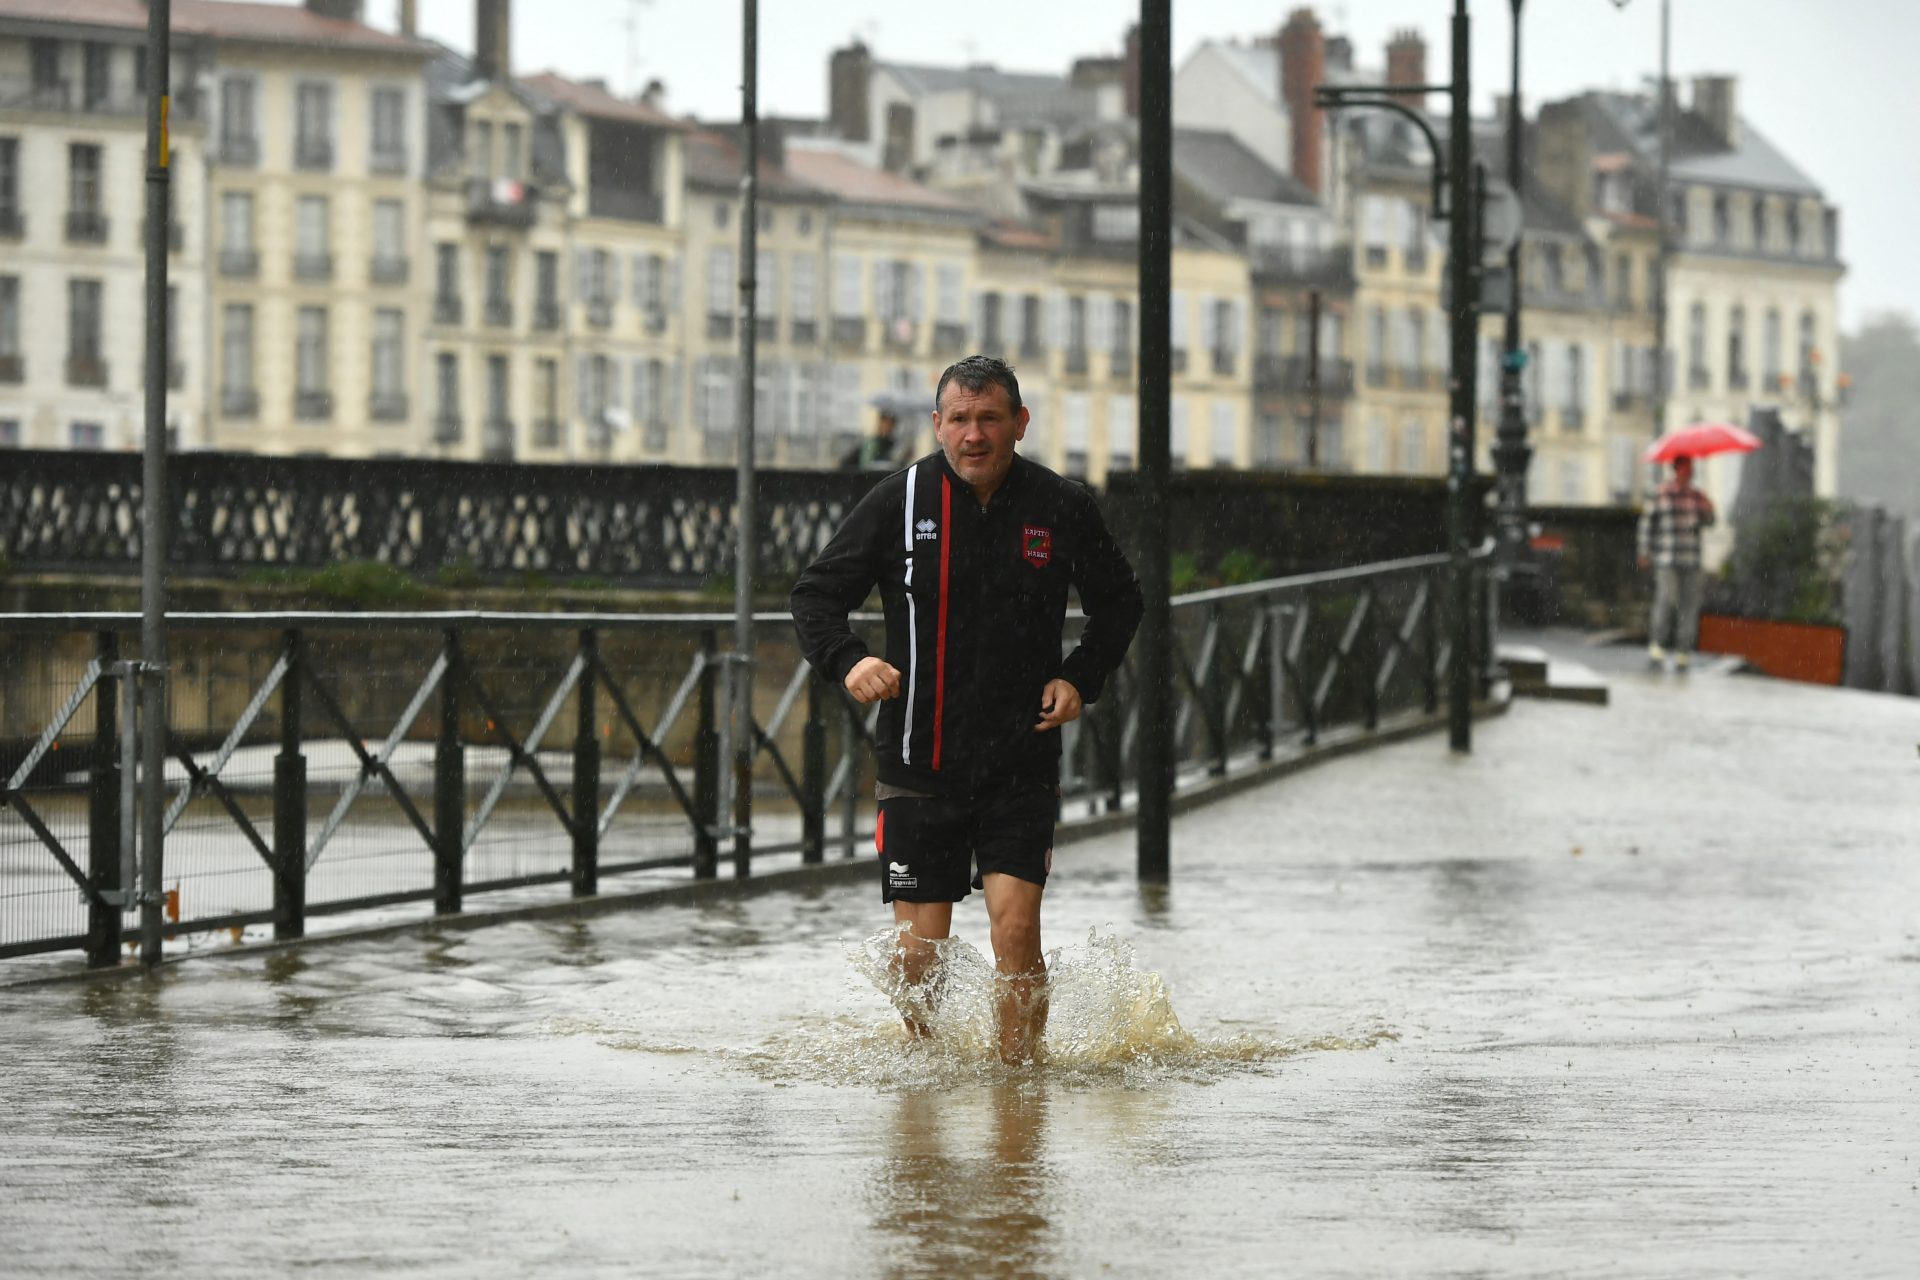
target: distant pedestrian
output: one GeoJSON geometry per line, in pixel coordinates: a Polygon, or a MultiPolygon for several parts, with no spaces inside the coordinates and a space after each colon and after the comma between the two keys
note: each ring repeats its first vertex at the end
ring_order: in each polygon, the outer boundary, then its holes
{"type": "MultiPolygon", "coordinates": [[[[877,840],[882,896],[901,929],[893,963],[901,978],[924,992],[938,956],[934,943],[949,936],[953,905],[975,889],[984,891],[995,960],[1003,985],[998,1012],[1000,1054],[1011,1063],[1031,1058],[1045,1025],[1046,1001],[1040,918],[1057,810],[1061,728],[1097,697],[1127,650],[1143,609],[1138,582],[1087,489],[1014,452],[1029,420],[1013,370],[997,359],[973,355],[946,369],[937,386],[933,418],[938,449],[873,487],[791,591],[792,612],[806,658],[822,677],[843,685],[858,703],[883,702],[877,730],[877,840]],[[872,653],[849,626],[849,614],[878,586],[886,622],[884,656],[872,653]],[[1087,622],[1072,653],[1061,655],[1069,587],[1077,591],[1087,622]]],[[[902,1009],[910,1032],[929,1035],[926,1020],[902,1009]]]]}
{"type": "Polygon", "coordinates": [[[862,471],[891,471],[896,468],[900,443],[897,437],[898,411],[890,406],[880,410],[873,432],[847,452],[840,460],[840,469],[862,471]]]}
{"type": "Polygon", "coordinates": [[[1641,569],[1653,568],[1654,590],[1649,627],[1648,661],[1656,665],[1665,663],[1670,643],[1676,667],[1685,671],[1696,643],[1701,600],[1701,532],[1715,523],[1716,515],[1712,501],[1692,484],[1694,460],[1683,455],[1672,460],[1673,478],[1660,486],[1641,518],[1638,530],[1638,563],[1641,569]]]}

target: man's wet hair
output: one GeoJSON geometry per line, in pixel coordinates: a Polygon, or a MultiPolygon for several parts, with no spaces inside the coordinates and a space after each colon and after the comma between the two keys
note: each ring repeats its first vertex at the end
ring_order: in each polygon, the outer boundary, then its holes
{"type": "Polygon", "coordinates": [[[964,358],[949,366],[942,374],[937,384],[935,402],[936,411],[941,410],[945,388],[949,383],[956,381],[967,391],[978,393],[991,385],[998,385],[1006,391],[1009,401],[1010,412],[1017,415],[1022,407],[1021,395],[1017,378],[1012,367],[998,358],[976,354],[964,358]]]}

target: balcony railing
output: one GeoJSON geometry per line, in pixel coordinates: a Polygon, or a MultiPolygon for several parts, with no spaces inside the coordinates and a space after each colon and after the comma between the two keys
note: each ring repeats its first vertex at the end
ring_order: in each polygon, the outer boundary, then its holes
{"type": "Polygon", "coordinates": [[[462,323],[464,311],[462,299],[456,295],[437,294],[434,301],[434,321],[439,324],[456,325],[462,323]]]}
{"type": "Polygon", "coordinates": [[[259,269],[259,256],[257,250],[247,249],[228,249],[220,251],[219,260],[219,267],[221,275],[228,278],[243,279],[257,277],[259,269]]]}
{"type": "Polygon", "coordinates": [[[219,162],[224,165],[250,168],[258,165],[260,156],[259,139],[254,136],[224,136],[219,140],[217,152],[219,162]]]}
{"type": "Polygon", "coordinates": [[[1385,246],[1377,245],[1368,245],[1364,251],[1365,264],[1370,268],[1383,268],[1387,265],[1389,258],[1389,251],[1385,246]]]}
{"type": "Polygon", "coordinates": [[[405,175],[408,169],[408,156],[404,150],[382,150],[376,149],[369,154],[369,169],[372,174],[383,176],[396,176],[405,175]]]}
{"type": "Polygon", "coordinates": [[[406,283],[410,274],[410,261],[406,256],[384,257],[376,256],[370,260],[369,271],[369,279],[373,284],[393,285],[406,283]]]}
{"type": "Polygon", "coordinates": [[[326,281],[332,279],[334,272],[334,257],[329,253],[309,253],[295,255],[295,275],[297,279],[305,281],[326,281]]]}
{"type": "Polygon", "coordinates": [[[1425,271],[1428,263],[1428,249],[1423,245],[1406,246],[1403,250],[1403,262],[1405,270],[1410,273],[1421,273],[1425,271]]]}
{"type": "Polygon", "coordinates": [[[656,334],[665,332],[668,326],[668,312],[663,306],[651,305],[644,310],[644,325],[646,332],[656,334]]]}
{"type": "Polygon", "coordinates": [[[1069,375],[1083,375],[1087,373],[1089,362],[1089,354],[1085,347],[1067,349],[1064,355],[1065,372],[1069,375]]]}
{"type": "Polygon", "coordinates": [[[506,179],[470,178],[466,185],[467,216],[470,222],[519,229],[531,227],[537,219],[538,207],[537,190],[530,185],[506,179]]]}
{"type": "Polygon", "coordinates": [[[104,214],[93,211],[69,211],[65,218],[66,239],[71,243],[104,243],[108,237],[109,221],[104,214]]]}
{"type": "Polygon", "coordinates": [[[1224,349],[1214,349],[1211,354],[1212,371],[1217,376],[1233,376],[1236,366],[1236,356],[1233,351],[1224,349]]]}
{"type": "Polygon", "coordinates": [[[177,390],[184,388],[187,376],[185,363],[179,361],[170,361],[168,365],[167,385],[170,389],[177,390]]]}
{"type": "Polygon", "coordinates": [[[463,438],[463,418],[456,412],[444,408],[436,413],[433,426],[433,439],[436,444],[455,444],[463,438]]]}
{"type": "Polygon", "coordinates": [[[1353,275],[1350,253],[1346,246],[1322,249],[1307,249],[1278,245],[1258,245],[1250,251],[1252,269],[1256,276],[1269,281],[1337,286],[1352,284],[1353,275]]]}
{"type": "Polygon", "coordinates": [[[1110,376],[1117,379],[1131,377],[1134,365],[1133,354],[1130,348],[1123,346],[1112,350],[1109,356],[1110,376]]]}
{"type": "Polygon", "coordinates": [[[295,418],[301,421],[323,421],[331,418],[333,410],[333,398],[329,390],[297,390],[295,397],[295,418]]]}
{"type": "Polygon", "coordinates": [[[778,324],[777,317],[769,316],[756,316],[755,329],[757,340],[764,343],[770,343],[775,341],[777,337],[778,324]]]}
{"type": "Polygon", "coordinates": [[[1710,386],[1711,380],[1709,370],[1704,367],[1690,367],[1688,373],[1688,385],[1690,390],[1707,390],[1710,386]]]}
{"type": "Polygon", "coordinates": [[[818,341],[819,326],[816,321],[809,319],[794,319],[789,322],[789,342],[795,345],[811,345],[818,341]]]}
{"type": "Polygon", "coordinates": [[[1749,372],[1744,368],[1734,368],[1729,370],[1728,379],[1728,387],[1730,391],[1746,391],[1749,386],[1749,372]]]}
{"type": "Polygon", "coordinates": [[[257,417],[259,409],[259,395],[257,389],[250,387],[229,388],[222,388],[220,402],[222,415],[227,418],[251,420],[257,417]]]}
{"type": "Polygon", "coordinates": [[[17,240],[24,238],[25,218],[17,208],[0,208],[0,239],[17,240]]]}
{"type": "Polygon", "coordinates": [[[1370,387],[1385,387],[1388,381],[1386,365],[1369,362],[1365,367],[1365,382],[1370,387]]]}
{"type": "Polygon", "coordinates": [[[884,320],[882,326],[883,344],[887,350],[894,352],[911,352],[915,346],[920,332],[919,322],[904,316],[896,316],[884,320]]]}
{"type": "Polygon", "coordinates": [[[334,148],[331,138],[298,137],[295,146],[295,166],[301,170],[314,171],[330,171],[334,165],[334,148]]]}
{"type": "Polygon", "coordinates": [[[664,220],[664,204],[662,197],[655,192],[616,187],[601,183],[594,183],[589,193],[588,212],[589,217],[602,217],[658,224],[664,220]]]}
{"type": "Polygon", "coordinates": [[[532,442],[537,448],[556,448],[561,444],[562,438],[561,423],[551,415],[535,420],[532,430],[532,442]]]}
{"type": "Polygon", "coordinates": [[[562,312],[559,303],[550,297],[536,302],[533,318],[533,327],[537,330],[558,330],[562,325],[562,312]]]}
{"type": "Polygon", "coordinates": [[[492,327],[511,327],[513,319],[511,301],[504,298],[489,298],[485,302],[483,316],[485,323],[492,327]]]}
{"type": "Polygon", "coordinates": [[[706,317],[705,330],[706,336],[710,339],[722,340],[732,338],[734,331],[734,319],[733,314],[709,312],[706,317]]]}
{"type": "Polygon", "coordinates": [[[108,384],[109,365],[101,358],[90,356],[69,356],[66,362],[66,382],[69,386],[87,388],[104,388],[108,384]]]}
{"type": "Polygon", "coordinates": [[[1046,347],[1044,342],[1038,334],[1028,333],[1023,336],[1018,349],[1019,358],[1025,360],[1035,360],[1044,359],[1046,352],[1046,347]]]}
{"type": "Polygon", "coordinates": [[[381,392],[375,391],[370,398],[370,416],[374,421],[385,422],[403,422],[408,416],[409,400],[404,392],[381,392]]]}
{"type": "MultiPolygon", "coordinates": [[[[1268,394],[1305,394],[1310,390],[1309,377],[1311,362],[1304,356],[1285,356],[1266,354],[1256,358],[1254,375],[1256,391],[1268,394]]],[[[1319,364],[1319,393],[1328,398],[1343,398],[1353,393],[1353,367],[1350,360],[1322,357],[1319,364]]]]}
{"type": "Polygon", "coordinates": [[[1183,348],[1173,348],[1169,354],[1170,373],[1183,373],[1188,369],[1189,357],[1187,349],[1183,348]]]}
{"type": "Polygon", "coordinates": [[[966,341],[966,328],[963,324],[948,322],[938,322],[933,326],[932,339],[934,350],[943,353],[957,353],[965,349],[966,341]]]}
{"type": "Polygon", "coordinates": [[[605,329],[611,327],[613,320],[613,305],[610,299],[604,298],[589,299],[586,305],[587,322],[594,328],[605,329]]]}
{"type": "Polygon", "coordinates": [[[832,322],[832,340],[835,345],[856,348],[864,346],[866,333],[866,321],[864,317],[835,317],[832,322]]]}
{"type": "Polygon", "coordinates": [[[14,385],[24,382],[24,358],[20,353],[0,355],[0,384],[14,385]]]}

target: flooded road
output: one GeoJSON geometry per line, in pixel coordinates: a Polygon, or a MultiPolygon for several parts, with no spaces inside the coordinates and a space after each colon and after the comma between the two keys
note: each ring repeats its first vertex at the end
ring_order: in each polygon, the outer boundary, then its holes
{"type": "MultiPolygon", "coordinates": [[[[884,917],[872,886],[191,963],[160,980],[0,992],[6,1111],[0,1122],[0,1272],[26,1276],[477,1275],[629,1276],[1572,1275],[1912,1276],[1920,1235],[1920,704],[1736,679],[1617,680],[1612,709],[1529,703],[1478,729],[1474,757],[1453,761],[1434,737],[1339,761],[1178,820],[1171,892],[1139,891],[1126,837],[1061,848],[1046,915],[1057,981],[1047,1064],[1008,1070],[962,1036],[932,1047],[908,1042],[860,959],[884,917]]],[[[955,1002],[985,999],[974,956],[954,959],[955,1002]]],[[[956,933],[984,946],[978,898],[956,911],[956,933]]]]}

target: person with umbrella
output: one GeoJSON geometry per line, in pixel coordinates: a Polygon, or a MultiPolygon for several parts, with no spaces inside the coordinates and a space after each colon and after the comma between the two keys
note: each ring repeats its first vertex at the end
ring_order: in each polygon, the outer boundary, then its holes
{"type": "Polygon", "coordinates": [[[1664,665],[1670,638],[1676,668],[1686,671],[1696,641],[1701,601],[1701,532],[1715,523],[1717,513],[1711,500],[1692,484],[1695,457],[1718,452],[1745,452],[1758,447],[1758,439],[1738,428],[1723,424],[1698,424],[1669,433],[1646,452],[1647,461],[1672,463],[1673,477],[1661,486],[1641,516],[1638,528],[1638,563],[1641,569],[1653,568],[1654,592],[1649,627],[1648,657],[1651,664],[1664,665]]]}

